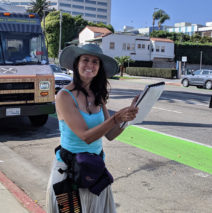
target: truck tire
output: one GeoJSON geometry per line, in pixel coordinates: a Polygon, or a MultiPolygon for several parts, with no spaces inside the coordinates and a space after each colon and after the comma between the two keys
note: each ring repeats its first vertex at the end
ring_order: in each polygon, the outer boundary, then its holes
{"type": "Polygon", "coordinates": [[[48,114],[44,114],[46,115],[39,115],[33,116],[29,116],[30,121],[32,125],[33,126],[38,127],[42,126],[47,122],[48,118],[48,114]]]}

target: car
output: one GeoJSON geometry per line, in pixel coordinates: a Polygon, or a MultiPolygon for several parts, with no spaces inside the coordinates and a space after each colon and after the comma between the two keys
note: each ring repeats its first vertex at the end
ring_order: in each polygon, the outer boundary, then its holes
{"type": "Polygon", "coordinates": [[[54,64],[50,64],[50,67],[54,74],[55,80],[55,94],[57,94],[60,89],[64,87],[64,86],[69,84],[73,79],[71,76],[64,73],[63,72],[60,67],[54,64]]]}
{"type": "Polygon", "coordinates": [[[195,71],[190,74],[183,76],[181,83],[184,87],[192,86],[196,86],[198,88],[212,89],[212,70],[206,69],[200,69],[195,71]]]}
{"type": "Polygon", "coordinates": [[[62,67],[60,67],[61,71],[66,74],[68,74],[68,70],[66,68],[62,67]]]}

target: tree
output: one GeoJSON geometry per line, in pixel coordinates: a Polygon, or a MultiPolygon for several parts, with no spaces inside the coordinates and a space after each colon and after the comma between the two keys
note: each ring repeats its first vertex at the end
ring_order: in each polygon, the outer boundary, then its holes
{"type": "Polygon", "coordinates": [[[155,21],[158,20],[158,27],[160,30],[161,25],[167,20],[171,18],[169,16],[164,10],[160,9],[156,11],[155,11],[152,16],[153,16],[153,32],[154,30],[155,21]]]}
{"type": "Polygon", "coordinates": [[[28,12],[37,13],[40,17],[40,19],[42,19],[44,15],[44,12],[49,10],[49,2],[48,2],[45,0],[35,0],[30,3],[30,8],[29,6],[28,12]]]}
{"type": "Polygon", "coordinates": [[[123,74],[125,68],[125,65],[130,62],[134,62],[133,61],[130,57],[131,56],[123,56],[119,57],[114,57],[114,58],[117,62],[120,69],[120,75],[122,78],[123,74]]]}
{"type": "Polygon", "coordinates": [[[165,21],[170,19],[169,15],[165,13],[160,17],[160,18],[158,22],[158,27],[160,31],[161,26],[165,21]]]}
{"type": "Polygon", "coordinates": [[[160,15],[160,11],[159,13],[160,10],[157,11],[155,11],[152,16],[153,18],[153,24],[152,22],[153,26],[153,30],[154,32],[155,21],[159,19],[161,14],[160,15]]]}
{"type": "MultiPolygon", "coordinates": [[[[80,31],[86,27],[87,25],[92,26],[99,26],[106,27],[111,30],[114,28],[110,25],[100,24],[95,24],[83,19],[80,15],[74,17],[72,16],[68,13],[62,13],[62,32],[61,45],[61,49],[63,49],[65,45],[65,43],[68,43],[73,40],[77,38],[78,38],[80,31]]],[[[45,22],[45,32],[46,40],[48,40],[48,52],[50,57],[56,58],[58,55],[59,42],[60,26],[60,12],[58,11],[54,11],[49,13],[46,17],[45,22]]],[[[44,24],[44,22],[42,22],[42,27],[44,24]]]]}

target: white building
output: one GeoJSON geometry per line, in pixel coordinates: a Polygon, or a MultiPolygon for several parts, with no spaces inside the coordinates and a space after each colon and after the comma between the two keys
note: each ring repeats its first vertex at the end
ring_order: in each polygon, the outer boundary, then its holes
{"type": "MultiPolygon", "coordinates": [[[[50,2],[50,8],[55,8],[56,10],[60,10],[69,13],[73,16],[82,15],[82,19],[83,18],[94,23],[99,23],[110,24],[111,22],[111,0],[60,0],[49,0],[46,2],[50,2]]],[[[23,6],[26,8],[30,7],[31,0],[9,0],[7,1],[12,3],[11,4],[18,6],[23,6]]]]}
{"type": "Polygon", "coordinates": [[[152,51],[151,58],[152,60],[171,59],[171,60],[174,59],[175,55],[174,54],[174,42],[172,40],[164,38],[150,38],[152,47],[152,51]]]}
{"type": "Polygon", "coordinates": [[[129,56],[134,60],[143,61],[152,61],[158,59],[166,60],[170,60],[174,59],[174,42],[169,39],[155,38],[151,38],[139,35],[122,33],[117,33],[113,34],[105,28],[101,28],[101,32],[97,32],[98,27],[94,28],[87,26],[80,32],[79,37],[79,42],[81,45],[87,43],[95,43],[99,45],[103,50],[104,54],[108,55],[112,57],[129,56]]]}
{"type": "Polygon", "coordinates": [[[212,37],[212,22],[206,22],[206,26],[204,27],[200,27],[198,30],[198,32],[202,35],[200,36],[205,36],[212,37]]]}
{"type": "Polygon", "coordinates": [[[182,23],[176,23],[175,22],[174,27],[171,27],[167,28],[168,33],[169,32],[184,33],[190,35],[190,36],[197,32],[198,32],[198,28],[203,27],[203,25],[197,24],[193,24],[185,22],[180,22],[182,23]]]}
{"type": "Polygon", "coordinates": [[[101,38],[107,35],[112,34],[112,32],[106,28],[104,27],[87,26],[79,33],[79,43],[82,44],[89,43],[86,41],[94,39],[101,38]]]}

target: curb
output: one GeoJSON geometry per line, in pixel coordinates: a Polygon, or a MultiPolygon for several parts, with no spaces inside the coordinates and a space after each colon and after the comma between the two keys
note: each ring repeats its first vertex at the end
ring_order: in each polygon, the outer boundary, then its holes
{"type": "Polygon", "coordinates": [[[170,82],[165,82],[166,85],[181,86],[181,84],[180,83],[170,82]]]}
{"type": "Polygon", "coordinates": [[[10,180],[0,171],[0,181],[6,188],[21,204],[31,213],[47,213],[37,204],[27,195],[18,187],[10,180]]]}

